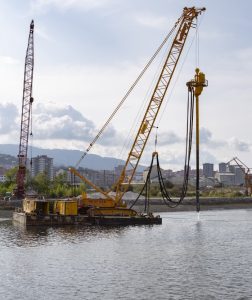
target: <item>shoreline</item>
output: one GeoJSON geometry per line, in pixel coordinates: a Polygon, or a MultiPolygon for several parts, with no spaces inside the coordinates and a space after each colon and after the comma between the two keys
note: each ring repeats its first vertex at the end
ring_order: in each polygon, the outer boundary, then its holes
{"type": "MultiPolygon", "coordinates": [[[[194,205],[184,205],[182,204],[174,208],[171,208],[164,204],[160,204],[162,205],[150,205],[150,211],[154,213],[171,212],[196,211],[196,206],[194,205]]],[[[251,204],[243,203],[245,204],[239,203],[241,204],[229,204],[221,205],[223,204],[207,205],[201,204],[200,209],[200,211],[217,210],[221,210],[242,209],[252,209],[252,202],[251,204]]],[[[139,205],[132,208],[136,210],[136,211],[141,212],[144,210],[144,205],[139,205]]]]}
{"type": "MultiPolygon", "coordinates": [[[[200,210],[203,211],[211,210],[228,209],[252,209],[252,197],[247,197],[245,198],[200,198],[200,210]]],[[[196,211],[195,198],[185,198],[182,203],[178,206],[174,208],[167,206],[162,199],[150,199],[150,211],[155,213],[160,212],[184,211],[196,211]]],[[[132,208],[138,211],[143,211],[145,205],[142,199],[132,208]]],[[[128,201],[129,205],[133,203],[133,201],[128,201]]],[[[179,200],[177,198],[173,200],[179,200]]]]}
{"type": "MultiPolygon", "coordinates": [[[[245,198],[200,198],[200,210],[203,211],[211,210],[230,209],[252,209],[252,197],[247,197],[245,198]]],[[[196,209],[195,202],[195,198],[185,198],[182,203],[178,206],[174,208],[169,207],[164,203],[163,199],[158,198],[150,200],[150,211],[154,213],[168,212],[189,211],[195,211],[196,209]]],[[[16,203],[8,203],[8,205],[0,205],[0,218],[2,217],[11,216],[13,212],[17,206],[16,203]]],[[[145,199],[139,199],[133,209],[139,212],[143,212],[145,207],[145,199]]],[[[129,206],[133,204],[134,200],[129,200],[129,199],[125,201],[127,204],[129,206]]],[[[178,201],[178,198],[173,199],[178,201]]]]}

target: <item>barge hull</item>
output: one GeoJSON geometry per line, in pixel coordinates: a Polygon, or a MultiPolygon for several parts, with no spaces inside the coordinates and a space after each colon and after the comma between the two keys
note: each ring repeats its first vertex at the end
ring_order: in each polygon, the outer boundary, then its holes
{"type": "Polygon", "coordinates": [[[22,212],[13,212],[13,222],[21,224],[24,226],[51,226],[74,225],[87,225],[116,226],[139,225],[147,225],[162,224],[162,218],[158,217],[140,216],[127,217],[111,216],[93,216],[93,217],[85,215],[67,216],[54,214],[46,215],[37,215],[29,214],[22,212]]]}

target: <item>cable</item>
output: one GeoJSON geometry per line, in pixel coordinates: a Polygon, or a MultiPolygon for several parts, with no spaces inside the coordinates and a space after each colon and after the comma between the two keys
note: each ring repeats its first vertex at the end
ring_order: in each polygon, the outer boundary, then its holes
{"type": "Polygon", "coordinates": [[[116,108],[102,127],[96,136],[92,141],[77,163],[76,162],[75,168],[79,168],[78,167],[80,163],[88,153],[93,146],[99,138],[110,122],[114,116],[123,104],[130,94],[140,80],[144,74],[156,57],[168,40],[171,35],[178,25],[182,19],[183,17],[183,13],[182,15],[177,21],[172,29],[165,38],[154,54],[145,66],[144,68],[129,89],[116,108]]]}
{"type": "MultiPolygon", "coordinates": [[[[159,126],[161,122],[166,109],[169,101],[171,98],[174,92],[176,84],[177,84],[178,80],[180,77],[181,73],[186,61],[192,46],[195,40],[197,41],[197,35],[198,35],[197,31],[200,27],[204,17],[204,14],[198,23],[198,18],[196,21],[196,31],[189,46],[187,51],[181,64],[181,66],[174,81],[174,83],[170,90],[170,91],[169,95],[166,96],[167,100],[162,110],[156,123],[157,125],[158,126],[159,126]]],[[[197,57],[195,60],[197,64],[197,57]]],[[[197,51],[196,52],[196,58],[197,56],[197,51]]],[[[197,49],[197,47],[195,48],[197,49]]]]}
{"type": "Polygon", "coordinates": [[[162,198],[165,204],[170,207],[174,208],[181,204],[185,197],[187,193],[188,184],[189,178],[190,164],[190,160],[192,145],[193,124],[194,114],[194,91],[188,86],[187,109],[187,113],[186,136],[186,144],[184,166],[184,176],[181,194],[179,200],[172,199],[167,189],[166,188],[159,161],[158,153],[156,152],[153,153],[151,162],[144,186],[143,187],[138,196],[131,206],[130,209],[136,204],[142,194],[146,195],[145,196],[145,211],[149,212],[150,198],[150,178],[154,162],[154,158],[156,158],[157,166],[158,180],[162,198]]]}

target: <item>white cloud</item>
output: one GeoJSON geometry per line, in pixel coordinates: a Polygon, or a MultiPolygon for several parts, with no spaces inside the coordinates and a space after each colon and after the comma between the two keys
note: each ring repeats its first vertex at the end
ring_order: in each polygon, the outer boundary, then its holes
{"type": "MultiPolygon", "coordinates": [[[[71,105],[58,104],[51,102],[44,102],[34,106],[33,117],[33,135],[34,145],[44,148],[56,148],[85,150],[98,132],[97,125],[78,111],[71,105]]],[[[231,137],[226,141],[219,141],[213,138],[212,132],[206,128],[201,128],[201,137],[200,158],[202,163],[207,162],[215,163],[229,160],[229,157],[249,153],[251,146],[250,142],[242,141],[235,137],[231,137]]],[[[181,137],[172,131],[158,133],[158,141],[157,150],[160,154],[160,161],[163,168],[181,169],[184,163],[185,147],[185,139],[181,137]]],[[[101,137],[96,143],[91,152],[106,156],[112,156],[123,159],[127,158],[127,151],[120,155],[119,152],[124,143],[125,132],[111,126],[109,126],[101,137]]],[[[8,103],[6,104],[0,104],[0,131],[2,143],[9,143],[15,140],[18,144],[18,138],[20,122],[18,110],[15,105],[8,103]]],[[[143,158],[140,163],[147,165],[149,164],[154,147],[155,131],[153,133],[143,155],[143,158]]],[[[195,166],[195,160],[194,149],[192,149],[191,160],[191,166],[195,166]]],[[[129,144],[129,148],[133,140],[132,138],[129,144]]]]}
{"type": "Polygon", "coordinates": [[[91,140],[95,126],[92,121],[88,120],[77,111],[70,105],[66,106],[60,106],[53,103],[49,103],[47,104],[38,104],[34,111],[33,116],[34,122],[34,133],[36,139],[49,139],[82,140],[87,141],[91,140]]]}
{"type": "MultiPolygon", "coordinates": [[[[200,158],[202,163],[206,163],[204,162],[211,163],[218,163],[219,161],[215,155],[206,150],[202,150],[200,153],[200,158]]],[[[193,160],[195,163],[194,155],[192,155],[193,160]]]]}
{"type": "MultiPolygon", "coordinates": [[[[70,141],[76,141],[79,143],[90,143],[98,132],[98,130],[93,122],[85,117],[83,115],[70,105],[65,106],[63,105],[60,106],[54,103],[50,102],[48,103],[38,104],[34,110],[33,115],[34,124],[33,129],[34,135],[34,139],[39,140],[57,140],[57,141],[61,140],[63,144],[67,143],[70,141]]],[[[105,146],[109,145],[113,147],[117,145],[121,138],[114,128],[111,126],[106,129],[106,130],[97,143],[105,146]]]]}
{"type": "Polygon", "coordinates": [[[251,149],[251,143],[239,140],[239,139],[235,137],[231,137],[233,138],[229,139],[228,143],[234,150],[242,152],[249,152],[251,149]]]}
{"type": "Polygon", "coordinates": [[[158,145],[162,146],[169,145],[177,143],[180,143],[185,140],[180,137],[175,133],[171,131],[167,132],[158,133],[158,139],[157,137],[158,143],[158,145]]]}
{"type": "Polygon", "coordinates": [[[207,146],[211,148],[219,148],[227,146],[227,143],[224,141],[219,140],[215,139],[212,138],[212,133],[209,129],[202,127],[200,129],[200,143],[207,146]]]}
{"type": "Polygon", "coordinates": [[[207,129],[203,127],[203,128],[200,129],[200,142],[203,143],[209,143],[212,137],[212,132],[211,134],[210,130],[207,129]]]}
{"type": "MultiPolygon", "coordinates": [[[[62,104],[62,108],[57,105],[49,110],[41,107],[34,115],[34,138],[40,143],[54,144],[61,148],[82,148],[89,143],[109,116],[129,86],[136,77],[150,54],[147,50],[160,40],[156,33],[158,29],[166,27],[165,32],[171,27],[167,22],[174,22],[182,10],[175,4],[164,3],[158,6],[151,2],[145,4],[144,9],[139,9],[143,2],[106,0],[91,1],[83,0],[30,0],[37,13],[36,18],[40,12],[47,12],[46,18],[38,20],[41,27],[36,28],[39,45],[36,49],[37,57],[35,70],[34,85],[35,108],[40,99],[51,99],[62,104]],[[99,31],[101,12],[111,9],[111,5],[121,12],[106,19],[105,31],[99,31]],[[45,40],[50,40],[50,34],[60,40],[52,46],[55,53],[50,54],[48,44],[45,40]],[[48,31],[43,28],[43,22],[56,23],[55,32],[48,31]],[[66,49],[76,60],[69,61],[65,51],[66,49]],[[136,43],[129,43],[129,37],[135,36],[136,43]],[[89,51],[93,53],[92,59],[82,59],[90,56],[89,51]],[[119,45],[121,36],[124,53],[119,45]],[[137,41],[138,33],[141,38],[139,47],[137,41]],[[106,45],[110,45],[109,51],[104,51],[106,45]],[[174,15],[171,19],[164,11],[174,15]],[[87,34],[82,33],[83,28],[87,28],[87,34]],[[104,44],[104,48],[100,46],[101,39],[104,44]],[[90,33],[90,40],[86,39],[90,33]],[[96,61],[95,54],[99,54],[96,61]],[[133,56],[126,56],[129,52],[133,56]],[[136,29],[133,33],[132,26],[136,29]],[[52,57],[56,53],[57,57],[52,57]]],[[[200,105],[201,111],[200,121],[201,127],[200,147],[202,159],[211,159],[211,155],[225,160],[236,155],[244,155],[246,160],[251,161],[249,154],[252,142],[249,134],[250,122],[249,113],[251,89],[251,43],[246,34],[250,25],[248,21],[246,27],[238,22],[239,18],[244,20],[244,14],[233,14],[237,20],[235,31],[230,18],[216,14],[213,7],[206,13],[200,29],[200,54],[202,69],[209,80],[209,86],[205,91],[200,105]],[[203,151],[210,154],[204,156],[203,151]]],[[[176,101],[170,101],[164,120],[159,129],[166,132],[158,132],[158,147],[163,153],[164,159],[182,166],[184,157],[184,132],[185,120],[183,116],[184,101],[181,105],[185,82],[190,79],[194,72],[194,54],[193,46],[187,60],[185,67],[189,77],[180,78],[175,88],[181,92],[174,93],[176,101]]],[[[2,95],[6,101],[14,100],[19,101],[22,89],[23,75],[23,57],[24,43],[27,39],[27,27],[22,37],[17,34],[17,46],[3,52],[11,56],[20,58],[21,64],[17,65],[18,61],[8,56],[0,56],[0,63],[3,64],[1,76],[3,84],[2,95]],[[20,53],[12,52],[13,48],[17,49],[20,53]]],[[[141,100],[140,93],[135,91],[134,98],[113,120],[113,127],[108,128],[99,142],[94,148],[97,154],[110,154],[117,155],[116,149],[121,145],[124,134],[132,125],[133,113],[139,111],[137,106],[141,100]]],[[[146,152],[155,144],[150,140],[146,152]]],[[[145,93],[150,84],[146,83],[142,89],[145,93]]],[[[6,28],[15,30],[11,23],[6,28]]],[[[22,103],[16,102],[19,109],[22,103]]],[[[17,132],[21,125],[17,124],[17,132]]],[[[18,26],[22,27],[19,19],[18,26]]],[[[167,92],[171,92],[172,85],[167,92]]]]}

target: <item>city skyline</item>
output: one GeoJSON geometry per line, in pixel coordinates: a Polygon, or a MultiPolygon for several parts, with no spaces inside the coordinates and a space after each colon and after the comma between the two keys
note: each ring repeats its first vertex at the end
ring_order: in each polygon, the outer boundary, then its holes
{"type": "MultiPolygon", "coordinates": [[[[87,1],[50,0],[46,1],[13,1],[1,1],[1,21],[0,37],[5,40],[0,53],[0,77],[4,84],[1,88],[3,100],[0,105],[0,132],[2,143],[19,143],[19,133],[24,59],[30,21],[34,18],[35,26],[34,123],[34,144],[50,148],[63,148],[84,150],[110,114],[180,15],[184,6],[205,6],[207,10],[202,18],[199,18],[200,25],[199,32],[200,48],[199,65],[209,81],[209,86],[203,92],[200,105],[201,139],[201,163],[206,162],[215,163],[228,161],[236,155],[249,166],[252,166],[251,147],[252,142],[249,133],[249,97],[252,91],[250,86],[252,45],[247,35],[251,27],[249,12],[252,6],[247,0],[238,5],[236,1],[193,1],[181,1],[179,5],[170,1],[159,1],[155,3],[148,1],[115,1],[111,0],[87,1]],[[228,10],[226,14],[221,13],[227,6],[228,10]]],[[[168,106],[164,105],[158,120],[158,149],[162,165],[167,168],[179,169],[183,168],[184,150],[185,113],[187,93],[185,83],[193,77],[195,66],[195,45],[193,39],[196,33],[192,31],[167,98],[168,106]]],[[[127,159],[127,148],[122,148],[131,125],[128,119],[134,111],[138,110],[153,78],[151,73],[144,81],[145,85],[137,90],[91,153],[127,159]]],[[[154,150],[155,129],[147,145],[141,163],[148,165],[154,150]]],[[[194,163],[194,152],[192,152],[192,166],[194,163]]],[[[133,133],[128,141],[132,142],[133,133]]],[[[150,71],[155,71],[157,64],[150,71]]]]}

